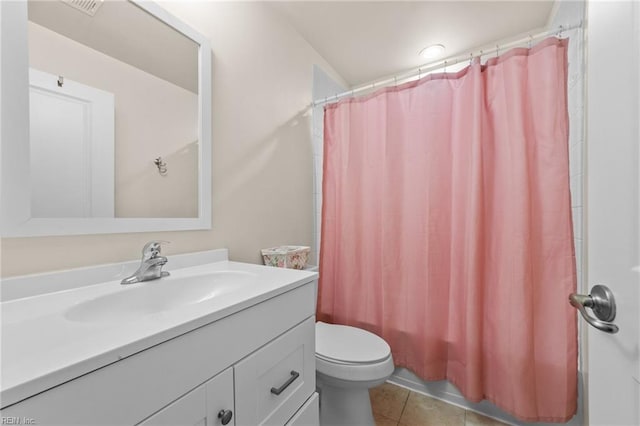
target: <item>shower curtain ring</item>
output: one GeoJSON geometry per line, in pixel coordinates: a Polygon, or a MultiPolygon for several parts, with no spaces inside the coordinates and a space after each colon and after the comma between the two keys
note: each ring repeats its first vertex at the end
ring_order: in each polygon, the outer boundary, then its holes
{"type": "Polygon", "coordinates": [[[496,45],[496,57],[500,56],[499,55],[499,45],[496,45]]]}
{"type": "Polygon", "coordinates": [[[473,53],[470,53],[469,65],[472,65],[473,59],[473,53]]]}
{"type": "Polygon", "coordinates": [[[418,80],[421,79],[421,68],[419,68],[418,72],[419,70],[418,76],[418,80]]]}
{"type": "Polygon", "coordinates": [[[559,27],[558,36],[558,38],[561,38],[562,37],[563,27],[561,24],[559,27]]]}
{"type": "Polygon", "coordinates": [[[444,62],[444,73],[446,73],[447,63],[446,59],[444,62]]]}
{"type": "Polygon", "coordinates": [[[532,45],[533,36],[531,34],[529,35],[528,48],[531,49],[532,45]]]}

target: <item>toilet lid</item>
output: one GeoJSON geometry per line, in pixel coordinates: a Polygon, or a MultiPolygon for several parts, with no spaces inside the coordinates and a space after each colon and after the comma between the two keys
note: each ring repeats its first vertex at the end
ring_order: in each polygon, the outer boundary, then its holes
{"type": "Polygon", "coordinates": [[[374,334],[365,330],[349,326],[328,324],[321,322],[316,322],[316,355],[326,359],[344,363],[373,363],[385,360],[390,354],[390,348],[386,341],[374,334]]]}

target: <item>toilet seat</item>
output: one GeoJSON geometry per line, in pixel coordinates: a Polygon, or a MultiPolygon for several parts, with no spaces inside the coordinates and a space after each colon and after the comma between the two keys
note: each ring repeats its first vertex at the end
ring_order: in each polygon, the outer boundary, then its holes
{"type": "Polygon", "coordinates": [[[349,326],[328,324],[321,322],[316,322],[316,370],[320,374],[340,380],[361,382],[378,380],[387,377],[393,372],[394,366],[389,345],[380,337],[368,331],[349,326]]]}
{"type": "Polygon", "coordinates": [[[383,339],[376,335],[365,330],[350,326],[329,324],[322,322],[316,322],[316,355],[328,361],[332,361],[340,363],[361,364],[377,363],[388,358],[391,352],[389,345],[383,339]]]}

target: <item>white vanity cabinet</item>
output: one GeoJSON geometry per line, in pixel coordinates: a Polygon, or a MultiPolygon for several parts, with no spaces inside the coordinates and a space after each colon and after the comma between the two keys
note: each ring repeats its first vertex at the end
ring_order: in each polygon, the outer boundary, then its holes
{"type": "Polygon", "coordinates": [[[222,420],[229,420],[227,425],[243,426],[264,424],[275,425],[318,425],[318,401],[315,389],[315,281],[309,281],[285,292],[247,306],[209,324],[184,324],[185,333],[150,347],[143,347],[140,351],[3,408],[1,416],[31,419],[38,425],[190,425],[207,426],[223,424],[222,420]],[[229,409],[233,415],[223,415],[229,409]]]}

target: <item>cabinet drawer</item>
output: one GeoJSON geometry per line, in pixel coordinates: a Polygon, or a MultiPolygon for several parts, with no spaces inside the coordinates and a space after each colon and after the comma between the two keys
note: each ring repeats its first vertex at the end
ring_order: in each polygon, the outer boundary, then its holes
{"type": "Polygon", "coordinates": [[[234,366],[236,406],[237,415],[236,426],[252,425],[284,425],[315,391],[315,325],[314,318],[310,317],[234,366]]]}
{"type": "Polygon", "coordinates": [[[313,394],[291,419],[287,422],[286,426],[319,426],[319,398],[318,393],[314,392],[313,394]]]}

